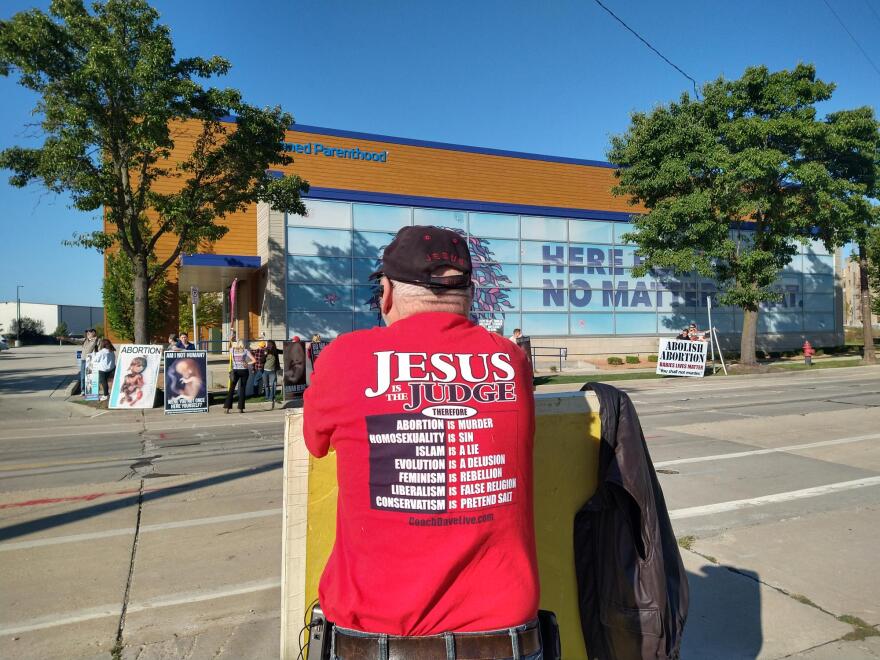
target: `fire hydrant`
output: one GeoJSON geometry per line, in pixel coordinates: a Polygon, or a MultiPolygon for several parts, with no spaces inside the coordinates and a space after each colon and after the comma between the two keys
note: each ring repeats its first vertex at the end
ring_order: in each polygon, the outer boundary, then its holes
{"type": "Polygon", "coordinates": [[[812,365],[812,357],[815,353],[815,351],[808,340],[805,340],[803,347],[803,351],[804,355],[805,365],[810,366],[812,365]]]}

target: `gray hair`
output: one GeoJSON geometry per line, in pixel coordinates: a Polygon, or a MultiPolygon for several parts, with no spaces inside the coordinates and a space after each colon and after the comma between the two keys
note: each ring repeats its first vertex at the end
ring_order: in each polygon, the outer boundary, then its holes
{"type": "Polygon", "coordinates": [[[472,299],[472,289],[434,289],[413,284],[390,280],[393,288],[393,299],[404,317],[423,312],[447,312],[467,316],[470,310],[472,299]]]}

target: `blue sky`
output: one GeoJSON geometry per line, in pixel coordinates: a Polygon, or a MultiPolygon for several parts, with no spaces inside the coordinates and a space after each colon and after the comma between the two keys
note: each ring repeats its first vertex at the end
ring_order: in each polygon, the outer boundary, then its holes
{"type": "MultiPolygon", "coordinates": [[[[221,54],[233,62],[232,73],[214,84],[239,88],[253,105],[282,105],[299,123],[416,138],[590,159],[605,159],[609,136],[626,129],[629,113],[669,100],[692,88],[689,82],[652,53],[590,0],[560,0],[549,3],[502,1],[369,2],[260,0],[256,2],[153,0],[165,23],[171,27],[180,56],[221,54]]],[[[604,0],[609,7],[700,83],[719,76],[738,77],[746,66],[763,63],[773,69],[789,68],[801,61],[815,63],[820,76],[839,85],[833,99],[823,105],[822,111],[880,103],[880,76],[852,42],[822,0],[720,3],[700,1],[665,2],[604,0]]],[[[15,299],[15,284],[24,284],[23,300],[101,305],[102,259],[97,253],[60,244],[75,232],[98,228],[100,215],[72,211],[66,200],[37,189],[12,189],[0,172],[0,209],[4,239],[0,244],[0,300],[15,299]]],[[[0,147],[37,144],[34,128],[28,128],[35,99],[9,78],[0,81],[0,147]]],[[[828,0],[873,60],[880,67],[880,0],[828,0]]],[[[30,7],[46,8],[48,2],[3,0],[0,19],[30,7]]]]}

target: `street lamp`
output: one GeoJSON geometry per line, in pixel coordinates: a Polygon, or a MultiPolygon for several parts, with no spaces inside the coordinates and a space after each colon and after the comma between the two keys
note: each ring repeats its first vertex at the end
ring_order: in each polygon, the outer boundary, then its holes
{"type": "Polygon", "coordinates": [[[21,322],[20,307],[20,290],[25,285],[16,285],[16,291],[17,313],[16,343],[16,347],[20,347],[21,343],[20,338],[21,327],[20,329],[21,322]]]}

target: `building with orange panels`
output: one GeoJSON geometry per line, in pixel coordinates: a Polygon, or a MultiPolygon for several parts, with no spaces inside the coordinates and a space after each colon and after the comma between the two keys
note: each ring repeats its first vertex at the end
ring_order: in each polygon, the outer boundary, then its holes
{"type": "MultiPolygon", "coordinates": [[[[514,152],[297,125],[288,130],[283,147],[295,158],[289,168],[310,182],[306,216],[286,215],[261,204],[226,219],[230,232],[213,246],[213,254],[183,255],[179,267],[179,287],[225,292],[224,339],[235,329],[239,337],[308,338],[317,333],[325,338],[381,323],[369,278],[383,249],[400,227],[416,224],[448,227],[468,237],[474,260],[474,319],[507,335],[518,327],[538,345],[567,348],[571,354],[656,351],[656,337],[674,334],[692,321],[702,328],[708,326],[708,307],[717,292],[715,283],[697,275],[634,277],[631,269],[641,263],[636,248],[622,237],[631,229],[631,215],[640,211],[612,194],[614,167],[606,162],[514,152]],[[236,282],[234,309],[229,303],[232,284],[236,282]]],[[[798,346],[806,337],[821,344],[843,341],[834,258],[817,242],[805,247],[778,280],[781,301],[762,310],[759,343],[766,347],[798,346]]],[[[743,324],[738,310],[712,305],[712,322],[723,336],[734,337],[743,324]]]]}

